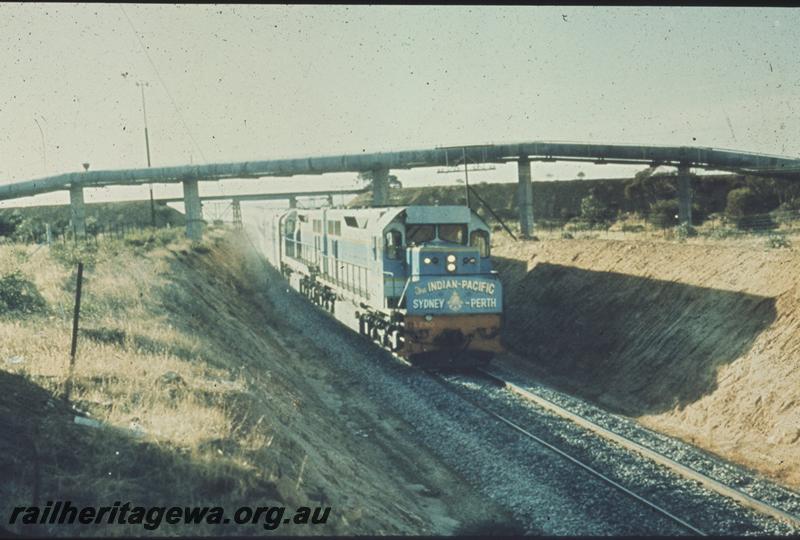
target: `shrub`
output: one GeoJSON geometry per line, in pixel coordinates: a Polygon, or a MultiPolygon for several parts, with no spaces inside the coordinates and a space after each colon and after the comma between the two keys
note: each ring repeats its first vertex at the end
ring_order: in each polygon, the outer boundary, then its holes
{"type": "Polygon", "coordinates": [[[685,240],[686,238],[696,236],[697,232],[689,225],[685,223],[682,223],[675,228],[675,235],[677,239],[681,240],[685,240]]]}
{"type": "Polygon", "coordinates": [[[575,232],[593,230],[592,224],[577,218],[575,218],[565,225],[564,229],[569,232],[575,232]]]}
{"type": "Polygon", "coordinates": [[[16,231],[22,219],[18,212],[15,211],[9,215],[0,215],[0,236],[11,237],[16,231]]]}
{"type": "Polygon", "coordinates": [[[724,227],[720,227],[712,230],[708,235],[708,237],[715,240],[728,238],[737,234],[736,230],[724,227]]]}
{"type": "Polygon", "coordinates": [[[772,200],[761,194],[756,193],[749,187],[744,187],[731,190],[727,196],[727,202],[725,210],[725,215],[729,219],[740,229],[767,228],[775,228],[776,224],[769,215],[765,214],[769,209],[772,200]]]}
{"type": "Polygon", "coordinates": [[[36,287],[31,281],[27,280],[21,272],[16,271],[5,275],[0,280],[0,313],[31,313],[44,311],[46,307],[46,303],[36,287]]]}
{"type": "MultiPolygon", "coordinates": [[[[677,199],[660,200],[650,206],[649,219],[650,223],[660,228],[668,228],[676,226],[680,224],[679,215],[679,205],[677,199]]],[[[696,202],[692,204],[692,213],[691,217],[692,225],[700,225],[707,217],[703,209],[696,202]]]]}
{"type": "Polygon", "coordinates": [[[775,249],[782,248],[791,248],[791,243],[784,235],[778,234],[771,234],[767,240],[767,247],[775,249]]]}
{"type": "Polygon", "coordinates": [[[670,228],[678,225],[678,205],[677,200],[673,199],[661,200],[654,203],[650,206],[650,213],[649,218],[652,224],[663,229],[670,228]]]}
{"type": "Polygon", "coordinates": [[[76,265],[78,262],[82,262],[87,266],[91,267],[95,264],[97,256],[97,248],[95,244],[91,244],[87,242],[59,242],[53,244],[50,251],[51,257],[63,265],[69,267],[76,265]]]}
{"type": "Polygon", "coordinates": [[[620,228],[620,232],[631,233],[636,233],[643,232],[645,229],[644,225],[639,224],[635,224],[623,223],[620,228]]]}
{"type": "Polygon", "coordinates": [[[581,209],[580,214],[582,219],[592,225],[607,223],[612,217],[611,211],[606,203],[597,198],[593,193],[581,199],[581,209]]]}

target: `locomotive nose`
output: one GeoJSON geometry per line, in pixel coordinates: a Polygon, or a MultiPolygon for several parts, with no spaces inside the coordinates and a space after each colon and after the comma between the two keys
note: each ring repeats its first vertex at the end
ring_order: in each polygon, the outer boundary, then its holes
{"type": "Polygon", "coordinates": [[[459,350],[464,348],[467,344],[467,339],[461,330],[455,329],[445,329],[434,339],[434,344],[445,350],[459,350]]]}
{"type": "Polygon", "coordinates": [[[480,272],[479,253],[476,248],[464,246],[437,246],[424,246],[409,248],[408,253],[408,261],[414,275],[452,275],[475,274],[480,272]]]}

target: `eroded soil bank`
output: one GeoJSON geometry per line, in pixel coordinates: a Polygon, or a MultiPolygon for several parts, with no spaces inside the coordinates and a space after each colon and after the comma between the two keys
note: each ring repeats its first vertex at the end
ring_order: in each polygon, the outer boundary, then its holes
{"type": "Polygon", "coordinates": [[[7,523],[13,507],[68,499],[76,506],[112,506],[116,500],[136,506],[222,506],[228,518],[239,506],[285,506],[291,515],[298,506],[332,507],[326,525],[283,525],[274,532],[282,535],[453,534],[508,521],[504,510],[477,494],[458,474],[411,438],[411,426],[386,406],[369,399],[360,385],[332,367],[314,341],[297,335],[264,292],[266,276],[261,262],[240,234],[211,231],[202,245],[193,246],[180,238],[138,239],[81,246],[0,246],[0,275],[18,272],[39,290],[44,301],[38,312],[0,312],[0,514],[11,532],[45,535],[207,536],[269,534],[260,520],[256,525],[164,525],[150,531],[141,525],[44,526],[33,529],[7,523]],[[63,399],[68,371],[75,260],[85,262],[81,325],[71,399],[63,399]]]}
{"type": "Polygon", "coordinates": [[[800,269],[800,254],[795,250],[724,247],[711,245],[658,242],[565,239],[514,243],[498,236],[493,255],[506,287],[506,345],[526,362],[524,366],[553,384],[621,413],[637,417],[644,425],[679,437],[760,472],[794,489],[800,488],[800,269]]]}

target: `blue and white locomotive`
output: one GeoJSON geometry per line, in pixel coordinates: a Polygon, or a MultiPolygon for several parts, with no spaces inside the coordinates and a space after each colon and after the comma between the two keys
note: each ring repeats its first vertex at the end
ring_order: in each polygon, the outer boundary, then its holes
{"type": "Polygon", "coordinates": [[[271,215],[264,213],[259,225],[262,251],[268,260],[287,277],[291,285],[315,303],[334,313],[337,319],[413,362],[424,364],[468,364],[483,363],[502,350],[499,337],[502,312],[502,287],[490,257],[490,229],[478,215],[465,206],[407,206],[358,209],[334,208],[282,210],[271,215]]]}

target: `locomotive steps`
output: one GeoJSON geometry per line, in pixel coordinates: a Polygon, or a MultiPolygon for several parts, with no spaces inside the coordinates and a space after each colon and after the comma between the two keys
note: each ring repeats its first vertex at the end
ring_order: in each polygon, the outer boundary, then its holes
{"type": "Polygon", "coordinates": [[[633,416],[646,426],[678,437],[762,473],[796,490],[800,487],[800,351],[800,279],[797,273],[800,254],[795,250],[639,241],[567,240],[513,243],[497,236],[493,254],[507,290],[505,341],[523,360],[512,360],[515,369],[525,371],[550,384],[594,402],[611,411],[633,416]]]}
{"type": "MultiPolygon", "coordinates": [[[[0,246],[0,277],[17,270],[37,287],[47,306],[31,313],[0,313],[0,510],[0,515],[9,516],[13,506],[32,504],[35,490],[42,506],[46,500],[71,500],[74,505],[110,505],[121,498],[135,505],[220,505],[229,513],[241,506],[332,506],[327,525],[280,527],[278,534],[446,534],[474,530],[479,522],[506,521],[504,510],[476,494],[450,468],[409,439],[407,424],[388,408],[364,396],[362,387],[326,363],[326,357],[309,341],[299,337],[283,322],[283,315],[264,294],[264,269],[241,238],[215,231],[198,247],[177,238],[181,231],[165,232],[155,243],[136,237],[129,242],[106,241],[97,248],[47,247],[0,246]],[[70,403],[61,399],[68,364],[76,257],[86,263],[76,373],[70,403]]],[[[36,534],[265,535],[263,527],[231,526],[164,526],[152,532],[136,526],[53,528],[36,534]]]]}

